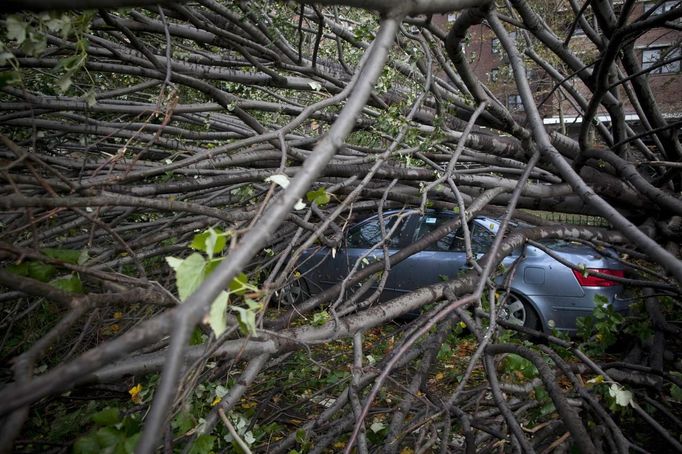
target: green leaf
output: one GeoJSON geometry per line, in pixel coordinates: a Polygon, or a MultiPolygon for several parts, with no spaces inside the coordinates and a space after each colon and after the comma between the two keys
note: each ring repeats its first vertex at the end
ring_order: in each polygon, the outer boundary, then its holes
{"type": "Polygon", "coordinates": [[[305,429],[298,429],[296,432],[295,438],[297,443],[301,444],[305,444],[307,441],[307,437],[305,429]]]}
{"type": "Polygon", "coordinates": [[[215,437],[207,434],[203,434],[198,436],[190,449],[189,454],[211,454],[212,452],[215,441],[215,437]]]}
{"type": "Polygon", "coordinates": [[[89,435],[80,438],[76,440],[74,444],[73,449],[74,454],[98,454],[102,451],[97,440],[94,435],[89,435]]]}
{"type": "Polygon", "coordinates": [[[313,318],[312,323],[315,326],[320,326],[326,323],[330,318],[330,317],[329,313],[325,310],[313,314],[313,318]]]}
{"type": "Polygon", "coordinates": [[[539,414],[542,418],[553,413],[557,410],[553,402],[551,400],[549,401],[544,403],[540,408],[539,414]]]}
{"type": "Polygon", "coordinates": [[[15,40],[19,45],[23,43],[26,39],[27,35],[27,24],[23,22],[20,18],[14,15],[12,15],[7,17],[6,22],[7,33],[6,34],[8,40],[15,40]]]}
{"type": "Polygon", "coordinates": [[[248,276],[242,272],[233,279],[229,286],[229,292],[238,295],[243,295],[250,287],[248,281],[248,276]]]}
{"type": "Polygon", "coordinates": [[[50,285],[70,293],[84,293],[82,282],[77,274],[72,274],[65,277],[61,277],[50,281],[50,285]]]}
{"type": "Polygon", "coordinates": [[[47,41],[46,34],[43,33],[30,31],[28,34],[28,39],[25,40],[21,46],[21,50],[27,54],[33,56],[39,56],[46,50],[47,46],[47,41]]]}
{"type": "Polygon", "coordinates": [[[49,248],[45,248],[40,250],[41,253],[46,256],[67,263],[74,264],[78,264],[81,256],[82,251],[78,250],[64,249],[49,248]]]}
{"type": "Polygon", "coordinates": [[[29,276],[29,262],[25,261],[18,264],[11,264],[6,267],[7,271],[20,276],[29,276]]]}
{"type": "Polygon", "coordinates": [[[603,375],[598,375],[593,378],[587,381],[588,384],[599,384],[603,383],[605,379],[603,375]]]}
{"type": "Polygon", "coordinates": [[[262,306],[254,301],[247,299],[246,302],[249,307],[245,308],[234,306],[230,308],[237,312],[240,326],[240,328],[245,335],[256,335],[256,315],[262,306]]]}
{"type": "Polygon", "coordinates": [[[91,420],[95,423],[101,426],[109,426],[117,424],[120,420],[120,412],[118,408],[112,407],[107,407],[102,410],[96,413],[91,416],[91,420]]]}
{"type": "Polygon", "coordinates": [[[217,337],[221,335],[226,329],[227,325],[227,311],[229,295],[226,291],[221,291],[217,298],[215,299],[210,308],[209,313],[209,324],[216,336],[217,337]]]}
{"type": "Polygon", "coordinates": [[[205,275],[208,277],[218,266],[222,262],[224,258],[217,258],[219,259],[214,259],[207,261],[205,269],[205,275]]]}
{"type": "Polygon", "coordinates": [[[96,105],[97,103],[96,94],[94,90],[95,89],[91,89],[85,94],[84,98],[88,107],[92,107],[96,105]]]}
{"type": "Polygon", "coordinates": [[[60,92],[62,93],[66,93],[71,86],[72,84],[71,75],[67,73],[63,75],[56,81],[57,88],[58,87],[60,92]]]}
{"type": "Polygon", "coordinates": [[[199,286],[205,278],[205,268],[206,262],[203,256],[198,253],[193,253],[183,261],[173,257],[166,257],[167,263],[175,270],[176,276],[176,284],[178,289],[178,293],[181,301],[185,301],[199,286]]]}
{"type": "Polygon", "coordinates": [[[506,372],[510,373],[515,372],[520,372],[522,376],[528,379],[533,378],[538,375],[537,369],[532,362],[521,356],[516,354],[509,354],[504,357],[503,363],[506,372]]]}
{"type": "Polygon", "coordinates": [[[101,448],[110,448],[112,451],[120,442],[124,441],[124,437],[122,433],[117,430],[113,427],[105,427],[98,430],[95,434],[96,439],[101,448]]]}
{"type": "Polygon", "coordinates": [[[682,401],[682,388],[674,384],[671,387],[671,389],[670,393],[672,398],[678,401],[682,401]]]}
{"type": "Polygon", "coordinates": [[[125,439],[123,446],[123,450],[125,454],[134,454],[136,445],[137,445],[138,440],[141,435],[141,433],[137,433],[125,439]]]}
{"type": "Polygon", "coordinates": [[[197,327],[193,331],[192,335],[189,342],[190,345],[198,345],[203,344],[206,340],[202,330],[197,327]]]}
{"type": "Polygon", "coordinates": [[[216,254],[221,253],[226,244],[226,235],[218,229],[209,228],[209,229],[194,236],[194,237],[190,245],[190,248],[204,252],[211,258],[216,254]]]}
{"type": "Polygon", "coordinates": [[[59,60],[55,68],[56,70],[62,69],[67,72],[71,73],[80,67],[84,63],[85,59],[83,55],[80,54],[76,54],[69,57],[63,58],[59,60]]]}
{"type": "Polygon", "coordinates": [[[172,425],[175,429],[178,435],[183,435],[190,431],[195,426],[195,422],[194,418],[190,412],[181,412],[173,419],[172,425]]]}
{"type": "Polygon", "coordinates": [[[168,264],[173,270],[177,271],[177,270],[180,266],[184,260],[174,257],[169,256],[165,258],[168,264]]]}
{"type": "MultiPolygon", "coordinates": [[[[7,86],[18,85],[21,81],[21,76],[19,72],[15,71],[4,71],[0,73],[0,88],[7,86]]],[[[0,64],[4,64],[4,63],[0,61],[0,64]]],[[[5,55],[4,53],[0,58],[5,55]]]]}
{"type": "Polygon", "coordinates": [[[33,278],[42,282],[47,282],[51,280],[56,274],[56,269],[54,266],[40,262],[30,261],[28,264],[29,277],[33,278]]]}
{"type": "Polygon", "coordinates": [[[314,191],[310,191],[306,193],[306,197],[309,202],[314,203],[321,207],[327,204],[330,200],[330,195],[323,186],[314,191]]]}
{"type": "Polygon", "coordinates": [[[603,306],[608,304],[608,299],[605,295],[601,294],[595,294],[593,298],[594,301],[597,306],[603,306]]]}

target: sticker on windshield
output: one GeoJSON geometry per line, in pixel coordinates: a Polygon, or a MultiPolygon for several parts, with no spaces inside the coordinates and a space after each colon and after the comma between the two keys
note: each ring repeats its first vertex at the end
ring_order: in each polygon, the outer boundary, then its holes
{"type": "Polygon", "coordinates": [[[430,218],[425,218],[425,223],[428,224],[435,224],[437,220],[435,217],[428,217],[430,218]]]}

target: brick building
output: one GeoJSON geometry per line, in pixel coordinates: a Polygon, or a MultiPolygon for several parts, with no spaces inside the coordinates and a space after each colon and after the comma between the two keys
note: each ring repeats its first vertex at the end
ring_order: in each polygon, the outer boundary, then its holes
{"type": "MultiPolygon", "coordinates": [[[[663,115],[669,123],[682,120],[682,90],[681,63],[682,29],[678,20],[673,27],[652,29],[636,39],[635,46],[640,65],[644,68],[656,67],[646,76],[663,115]]],[[[470,39],[464,48],[472,69],[481,81],[485,83],[495,96],[517,116],[523,118],[523,105],[512,76],[504,50],[488,25],[485,22],[470,29],[470,39]]],[[[527,70],[544,123],[550,128],[557,128],[574,137],[578,132],[582,121],[581,111],[563,89],[555,89],[556,82],[531,58],[527,56],[527,70]]],[[[560,0],[546,3],[542,16],[559,38],[565,39],[572,27],[575,15],[568,2],[560,0]]],[[[576,25],[567,44],[573,53],[589,64],[598,57],[597,48],[580,25],[576,25]]],[[[652,16],[674,8],[682,8],[682,0],[659,1],[638,1],[630,15],[630,22],[650,10],[652,16]]],[[[630,101],[625,87],[621,85],[618,89],[619,98],[623,103],[628,124],[637,131],[641,127],[637,110],[630,101]]],[[[576,76],[567,82],[589,101],[591,96],[576,76]]],[[[447,29],[456,18],[456,14],[433,18],[442,27],[447,29]]],[[[519,31],[511,31],[512,35],[521,51],[525,48],[525,39],[519,31]]],[[[610,117],[602,108],[596,118],[608,124],[610,117]]],[[[597,33],[599,28],[587,9],[586,18],[597,33]]],[[[537,52],[548,59],[548,53],[535,48],[537,52]]],[[[615,2],[614,8],[618,9],[623,2],[615,2]]]]}

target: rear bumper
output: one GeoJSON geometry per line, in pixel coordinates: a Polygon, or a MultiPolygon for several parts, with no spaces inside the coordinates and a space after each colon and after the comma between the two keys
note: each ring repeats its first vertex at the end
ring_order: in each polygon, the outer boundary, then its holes
{"type": "Polygon", "coordinates": [[[576,322],[579,317],[592,316],[595,306],[595,297],[599,295],[605,297],[614,310],[620,313],[627,313],[631,300],[621,287],[608,287],[606,288],[584,288],[585,294],[580,297],[550,296],[540,296],[536,295],[529,298],[539,314],[544,331],[549,333],[553,329],[570,332],[576,332],[576,322]]]}

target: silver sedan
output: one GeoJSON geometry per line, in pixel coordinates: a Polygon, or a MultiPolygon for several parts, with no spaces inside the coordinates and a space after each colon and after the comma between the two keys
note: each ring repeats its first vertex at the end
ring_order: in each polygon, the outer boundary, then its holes
{"type": "MultiPolygon", "coordinates": [[[[507,320],[527,327],[549,331],[553,328],[571,332],[576,330],[576,318],[591,315],[598,297],[611,304],[616,311],[625,312],[629,304],[622,296],[623,286],[617,282],[567,267],[537,247],[527,245],[502,261],[507,266],[518,260],[510,287],[511,293],[506,301],[505,313],[507,320]]],[[[383,249],[374,247],[383,239],[379,218],[375,216],[353,226],[345,238],[344,245],[332,253],[328,248],[310,248],[298,267],[300,276],[287,291],[288,303],[299,302],[306,295],[318,293],[344,279],[352,269],[383,257],[383,249]]],[[[382,302],[425,286],[454,277],[467,267],[463,232],[461,228],[443,237],[425,249],[405,259],[391,269],[381,296],[382,302]]],[[[386,242],[391,255],[406,245],[420,239],[457,215],[452,212],[435,211],[420,215],[401,216],[397,213],[387,213],[384,217],[384,234],[391,232],[386,242]]],[[[621,262],[581,243],[557,240],[544,242],[554,254],[584,270],[591,270],[607,276],[623,277],[625,269],[621,262]]],[[[469,223],[472,251],[479,257],[489,249],[500,226],[500,220],[487,217],[478,217],[469,223]]]]}

